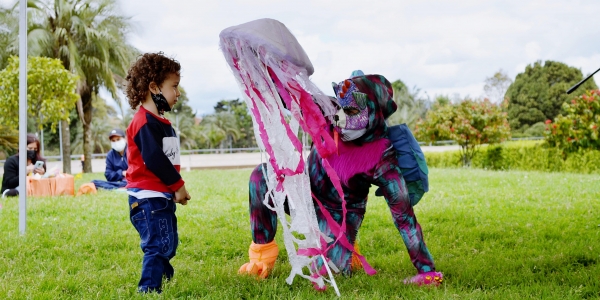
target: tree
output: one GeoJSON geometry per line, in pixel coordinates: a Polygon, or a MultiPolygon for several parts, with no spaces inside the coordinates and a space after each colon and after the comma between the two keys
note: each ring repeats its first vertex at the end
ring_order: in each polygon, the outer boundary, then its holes
{"type": "Polygon", "coordinates": [[[232,142],[236,141],[241,135],[237,125],[235,115],[228,112],[222,111],[217,113],[205,116],[202,121],[200,129],[201,130],[200,135],[206,143],[207,147],[212,148],[218,147],[221,149],[225,148],[225,143],[232,138],[232,142]]]}
{"type": "Polygon", "coordinates": [[[435,142],[441,140],[453,140],[457,142],[460,147],[461,159],[463,166],[470,166],[471,160],[482,144],[490,144],[502,142],[510,137],[510,129],[505,113],[500,105],[492,103],[488,99],[480,100],[466,99],[460,103],[443,105],[435,104],[432,110],[428,111],[425,119],[421,119],[417,124],[415,131],[415,135],[419,140],[435,142]]]}
{"type": "Polygon", "coordinates": [[[505,95],[507,90],[512,83],[512,80],[504,73],[502,69],[498,70],[493,76],[485,79],[485,83],[484,90],[489,99],[494,103],[500,103],[504,101],[505,95]]]}
{"type": "MultiPolygon", "coordinates": [[[[117,10],[117,4],[115,0],[29,0],[28,5],[32,17],[28,28],[29,54],[52,57],[60,59],[64,67],[79,76],[78,91],[81,101],[77,104],[83,128],[83,150],[85,157],[91,157],[92,151],[92,135],[93,95],[97,94],[101,86],[105,87],[112,95],[113,99],[119,99],[115,79],[124,78],[130,63],[138,53],[137,49],[127,43],[125,38],[131,27],[128,18],[119,14],[117,10]]],[[[91,160],[86,158],[83,168],[83,172],[91,172],[91,160]]],[[[68,140],[63,143],[66,156],[70,155],[68,140]]],[[[70,170],[70,160],[65,160],[68,165],[70,170]]],[[[61,126],[68,129],[66,122],[61,126]]],[[[65,132],[62,137],[70,135],[65,132]]]]}
{"type": "MultiPolygon", "coordinates": [[[[117,113],[114,107],[107,104],[105,99],[95,94],[92,96],[93,100],[93,112],[94,118],[92,121],[91,131],[92,139],[92,149],[93,153],[107,153],[111,148],[110,141],[108,137],[109,132],[113,129],[120,126],[120,121],[117,117],[117,113]]],[[[74,153],[82,153],[84,149],[83,140],[83,132],[81,124],[81,119],[76,119],[77,126],[74,129],[75,137],[71,145],[74,153]]]]}
{"type": "Polygon", "coordinates": [[[574,152],[580,149],[591,149],[600,150],[599,128],[600,126],[600,90],[587,91],[584,95],[576,97],[569,102],[563,104],[562,109],[563,114],[556,117],[554,123],[551,119],[546,121],[546,139],[549,145],[556,147],[564,151],[565,153],[574,152]]]}
{"type": "MultiPolygon", "coordinates": [[[[50,124],[53,132],[59,122],[68,118],[68,112],[78,99],[78,95],[75,93],[77,77],[65,69],[59,60],[43,57],[32,57],[28,58],[27,88],[28,116],[33,120],[36,130],[42,129],[43,125],[50,124]]],[[[17,129],[19,118],[19,88],[19,58],[14,56],[9,59],[8,66],[0,72],[0,123],[17,129]]]]}
{"type": "Polygon", "coordinates": [[[392,83],[393,93],[393,99],[396,103],[398,107],[397,111],[388,118],[388,124],[393,125],[405,123],[413,131],[418,120],[424,118],[430,106],[429,100],[419,97],[420,89],[414,87],[411,91],[401,80],[397,80],[392,83]]]}
{"type": "MultiPolygon", "coordinates": [[[[554,119],[560,112],[562,104],[569,100],[571,96],[567,95],[565,91],[573,85],[583,79],[583,75],[579,69],[571,67],[559,62],[547,61],[543,64],[539,61],[532,65],[528,65],[523,73],[518,74],[515,80],[509,87],[505,95],[509,99],[508,114],[512,130],[520,130],[526,125],[528,127],[540,122],[550,119],[554,119]]],[[[574,96],[579,96],[586,90],[597,89],[595,82],[591,78],[576,91],[574,96]]]]}
{"type": "Polygon", "coordinates": [[[252,118],[249,113],[246,103],[238,98],[239,99],[227,100],[222,100],[217,103],[214,108],[216,113],[226,112],[234,115],[239,133],[238,138],[232,142],[232,147],[239,148],[244,148],[257,147],[254,135],[253,124],[252,118]]]}
{"type": "Polygon", "coordinates": [[[19,137],[18,136],[18,131],[14,130],[14,129],[3,124],[0,124],[0,151],[4,153],[4,156],[8,156],[13,150],[18,148],[19,137]]]}
{"type": "Polygon", "coordinates": [[[0,8],[0,50],[0,70],[4,69],[7,65],[10,56],[17,55],[18,49],[18,16],[13,10],[9,10],[4,8],[0,8]]]}

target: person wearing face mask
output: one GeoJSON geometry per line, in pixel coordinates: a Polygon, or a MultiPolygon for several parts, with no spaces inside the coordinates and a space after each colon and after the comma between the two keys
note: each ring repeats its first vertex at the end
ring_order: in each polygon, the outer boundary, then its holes
{"type": "Polygon", "coordinates": [[[125,179],[128,167],[127,154],[127,144],[124,130],[117,128],[114,129],[109,132],[109,138],[111,142],[111,149],[108,153],[106,159],[105,177],[107,181],[99,180],[92,180],[92,182],[96,188],[111,190],[125,187],[127,183],[125,179]]]}
{"type": "MultiPolygon", "coordinates": [[[[19,154],[17,153],[7,159],[4,165],[4,174],[2,180],[2,185],[1,189],[2,197],[13,196],[18,196],[19,174],[19,154]]],[[[40,155],[39,151],[41,148],[40,142],[35,134],[29,133],[27,135],[27,165],[26,169],[27,175],[35,174],[44,175],[46,171],[46,160],[40,155]],[[43,162],[42,167],[36,167],[35,164],[38,160],[43,162]]]]}
{"type": "Polygon", "coordinates": [[[123,181],[125,180],[126,172],[128,166],[126,150],[127,144],[124,131],[118,128],[112,130],[109,134],[109,138],[111,142],[111,149],[107,155],[106,162],[105,176],[108,181],[112,182],[123,181]]]}

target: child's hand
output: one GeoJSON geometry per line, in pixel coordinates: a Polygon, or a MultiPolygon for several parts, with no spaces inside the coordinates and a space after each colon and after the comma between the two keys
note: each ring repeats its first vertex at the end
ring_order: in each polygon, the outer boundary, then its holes
{"type": "Polygon", "coordinates": [[[175,193],[175,200],[174,198],[175,203],[179,203],[183,205],[186,205],[189,199],[190,201],[191,197],[187,191],[188,190],[184,187],[186,186],[184,184],[182,187],[178,189],[175,193]]]}

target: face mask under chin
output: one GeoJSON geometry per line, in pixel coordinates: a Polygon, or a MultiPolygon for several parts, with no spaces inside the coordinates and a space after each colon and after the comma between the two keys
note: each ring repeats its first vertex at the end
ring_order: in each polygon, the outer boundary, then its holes
{"type": "Polygon", "coordinates": [[[156,106],[158,111],[160,115],[163,115],[165,111],[166,112],[171,111],[171,108],[168,103],[162,92],[155,94],[151,92],[151,97],[156,106]]]}
{"type": "Polygon", "coordinates": [[[347,141],[351,141],[359,138],[365,134],[367,130],[366,128],[364,129],[354,130],[350,130],[342,129],[341,134],[341,140],[347,142],[347,141]]]}

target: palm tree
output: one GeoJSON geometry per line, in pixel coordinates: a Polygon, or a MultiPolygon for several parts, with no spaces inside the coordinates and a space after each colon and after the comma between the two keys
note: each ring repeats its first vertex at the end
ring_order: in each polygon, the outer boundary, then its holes
{"type": "MultiPolygon", "coordinates": [[[[31,0],[27,3],[31,13],[31,20],[28,31],[29,54],[57,58],[61,60],[65,68],[73,72],[79,76],[78,91],[80,98],[78,102],[78,112],[83,125],[83,150],[85,157],[91,157],[92,151],[92,129],[93,95],[98,93],[100,87],[105,87],[112,95],[113,99],[118,99],[116,79],[124,78],[130,63],[139,52],[126,42],[126,36],[131,28],[128,18],[118,13],[116,0],[31,0]]],[[[70,146],[68,141],[63,141],[64,156],[70,155],[70,146]]],[[[91,159],[86,159],[83,168],[84,172],[91,172],[91,159]]],[[[70,171],[70,160],[64,160],[68,165],[63,168],[70,171]]],[[[65,121],[62,125],[63,129],[69,128],[65,121]]],[[[62,137],[69,136],[67,132],[62,137]]]]}
{"type": "Polygon", "coordinates": [[[3,49],[0,52],[0,70],[6,67],[10,56],[18,54],[18,15],[12,10],[0,8],[0,49],[3,49]]]}
{"type": "Polygon", "coordinates": [[[207,143],[210,148],[218,147],[222,150],[225,146],[225,142],[231,139],[236,140],[242,135],[238,127],[234,114],[227,112],[217,112],[217,113],[205,116],[202,121],[199,134],[207,143]]]}
{"type": "Polygon", "coordinates": [[[4,152],[5,156],[9,154],[7,153],[13,150],[13,149],[17,149],[19,140],[18,132],[7,126],[0,124],[0,151],[4,152]]]}

